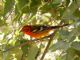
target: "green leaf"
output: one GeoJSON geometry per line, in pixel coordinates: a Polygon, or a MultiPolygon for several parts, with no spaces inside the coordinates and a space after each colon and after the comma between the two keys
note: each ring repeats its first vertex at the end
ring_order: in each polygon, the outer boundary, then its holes
{"type": "Polygon", "coordinates": [[[4,5],[4,15],[11,11],[14,5],[15,1],[13,0],[5,0],[4,5]]]}
{"type": "Polygon", "coordinates": [[[60,8],[59,6],[58,10],[60,14],[60,17],[64,15],[63,14],[65,10],[65,8],[60,8]]]}
{"type": "MultiPolygon", "coordinates": [[[[4,11],[3,7],[4,8],[2,4],[0,6],[0,16],[4,15],[3,14],[3,9],[4,11]]],[[[2,2],[1,1],[1,3],[2,3],[2,2]]]]}
{"type": "Polygon", "coordinates": [[[75,49],[76,50],[80,51],[80,42],[73,42],[71,45],[71,47],[75,49]]]}
{"type": "Polygon", "coordinates": [[[76,9],[74,13],[73,12],[74,16],[79,17],[80,17],[80,13],[79,9],[76,9]]]}
{"type": "Polygon", "coordinates": [[[65,40],[69,42],[71,42],[77,37],[74,35],[74,31],[69,32],[69,31],[61,29],[60,31],[59,29],[59,31],[58,35],[59,33],[58,40],[65,40]]]}
{"type": "Polygon", "coordinates": [[[75,24],[74,30],[73,28],[70,34],[74,36],[79,36],[80,34],[80,24],[78,24],[79,22],[79,21],[76,23],[75,24]]]}
{"type": "Polygon", "coordinates": [[[1,20],[0,18],[0,26],[8,25],[7,24],[5,20],[1,20]]]}
{"type": "Polygon", "coordinates": [[[30,12],[35,13],[36,13],[38,8],[41,3],[41,0],[37,1],[39,0],[18,0],[18,2],[16,8],[18,11],[25,13],[32,13],[30,12]]]}
{"type": "Polygon", "coordinates": [[[64,51],[68,49],[69,47],[69,43],[68,43],[65,41],[58,41],[57,43],[53,44],[50,48],[50,50],[54,51],[57,50],[64,50],[64,51]]]}
{"type": "Polygon", "coordinates": [[[37,54],[38,50],[38,46],[37,48],[36,44],[32,44],[32,45],[29,50],[27,55],[27,59],[30,60],[37,60],[35,58],[37,54]]]}
{"type": "Polygon", "coordinates": [[[31,0],[30,9],[30,10],[32,13],[36,13],[41,4],[41,0],[31,0]]]}
{"type": "Polygon", "coordinates": [[[78,37],[79,41],[80,39],[80,34],[78,37]]]}
{"type": "Polygon", "coordinates": [[[63,55],[62,60],[74,60],[75,58],[75,54],[76,56],[75,50],[71,48],[69,48],[66,53],[67,54],[63,55]]]}
{"type": "Polygon", "coordinates": [[[20,12],[25,13],[29,13],[29,10],[30,0],[17,0],[16,2],[16,6],[15,10],[16,8],[15,13],[18,12],[16,13],[20,12]],[[17,4],[17,2],[18,2],[18,3],[17,4]]]}
{"type": "MultiPolygon", "coordinates": [[[[79,36],[80,34],[80,24],[78,25],[77,26],[76,31],[76,35],[79,36]]],[[[79,21],[79,23],[80,23],[80,22],[79,21]]]]}
{"type": "Polygon", "coordinates": [[[57,11],[55,11],[60,3],[61,3],[61,0],[55,0],[50,3],[45,4],[40,8],[42,11],[43,12],[50,12],[50,13],[55,15],[56,13],[55,12],[57,11]]]}
{"type": "Polygon", "coordinates": [[[53,0],[53,2],[51,3],[55,4],[59,4],[63,1],[59,0],[53,0]]]}
{"type": "Polygon", "coordinates": [[[72,2],[72,4],[65,10],[63,14],[62,19],[71,19],[75,18],[73,16],[73,14],[76,10],[78,7],[76,3],[77,2],[72,2]],[[74,18],[72,18],[72,17],[73,17],[74,18]]]}
{"type": "Polygon", "coordinates": [[[30,1],[31,0],[17,0],[18,4],[19,9],[20,8],[23,8],[27,3],[27,6],[30,1]]]}
{"type": "MultiPolygon", "coordinates": [[[[26,45],[21,47],[22,50],[24,55],[26,55],[28,52],[30,45],[31,44],[26,44],[26,45]]],[[[24,44],[26,41],[27,43],[27,41],[23,39],[23,40],[20,41],[21,44],[24,44]]]]}
{"type": "MultiPolygon", "coordinates": [[[[24,57],[25,60],[26,58],[29,60],[35,60],[36,55],[38,51],[38,48],[34,42],[32,43],[33,42],[30,43],[25,45],[21,47],[24,57]],[[26,56],[27,54],[27,57],[26,56]]],[[[20,41],[21,44],[23,44],[27,42],[27,41],[23,39],[23,40],[20,41]]]]}
{"type": "Polygon", "coordinates": [[[80,4],[80,0],[74,0],[74,3],[75,1],[79,9],[80,4]]]}
{"type": "Polygon", "coordinates": [[[68,6],[70,2],[70,0],[66,0],[66,6],[68,6]]]}

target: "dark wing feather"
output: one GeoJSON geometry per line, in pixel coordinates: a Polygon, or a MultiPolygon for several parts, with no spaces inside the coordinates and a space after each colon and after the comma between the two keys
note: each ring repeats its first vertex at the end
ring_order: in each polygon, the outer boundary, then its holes
{"type": "Polygon", "coordinates": [[[52,26],[40,25],[33,25],[31,31],[34,33],[40,32],[44,30],[51,29],[56,29],[62,27],[69,25],[70,24],[63,24],[65,25],[56,26],[52,26]]]}
{"type": "Polygon", "coordinates": [[[34,33],[37,32],[35,33],[40,32],[44,30],[49,28],[49,26],[39,25],[41,26],[32,26],[32,30],[30,30],[34,33]]]}

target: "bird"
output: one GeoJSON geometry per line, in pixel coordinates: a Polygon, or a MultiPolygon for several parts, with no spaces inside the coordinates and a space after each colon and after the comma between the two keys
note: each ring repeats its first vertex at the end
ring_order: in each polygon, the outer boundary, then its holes
{"type": "Polygon", "coordinates": [[[70,25],[68,24],[62,24],[64,25],[57,26],[53,26],[41,25],[24,25],[21,30],[21,32],[22,32],[27,35],[28,35],[33,38],[38,39],[40,39],[48,36],[52,34],[53,32],[54,34],[55,29],[61,28],[62,27],[70,25]]]}

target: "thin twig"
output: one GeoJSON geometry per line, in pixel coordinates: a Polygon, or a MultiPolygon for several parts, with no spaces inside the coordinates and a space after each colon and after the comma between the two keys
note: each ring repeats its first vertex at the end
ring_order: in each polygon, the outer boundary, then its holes
{"type": "MultiPolygon", "coordinates": [[[[40,41],[39,39],[36,39],[32,40],[28,40],[25,42],[19,45],[12,47],[9,48],[1,52],[6,52],[11,50],[12,49],[19,47],[22,47],[33,42],[41,42],[46,40],[44,40],[40,41]]],[[[43,38],[42,37],[42,39],[43,39],[43,38]]]]}
{"type": "Polygon", "coordinates": [[[36,60],[41,52],[41,49],[42,43],[41,43],[37,53],[35,57],[36,60]]]}
{"type": "Polygon", "coordinates": [[[24,54],[22,54],[21,59],[22,60],[24,60],[24,54]]]}
{"type": "Polygon", "coordinates": [[[37,39],[33,40],[27,40],[26,42],[16,46],[12,47],[9,48],[4,51],[1,52],[6,52],[11,50],[12,49],[19,47],[22,47],[26,45],[27,44],[29,44],[36,41],[39,42],[39,40],[35,40],[37,39]]]}
{"type": "Polygon", "coordinates": [[[51,36],[49,41],[47,45],[43,54],[40,60],[43,60],[47,52],[50,45],[52,41],[54,36],[55,36],[56,32],[56,30],[51,36]]]}
{"type": "MultiPolygon", "coordinates": [[[[51,43],[52,42],[55,35],[57,31],[56,29],[54,32],[50,37],[50,39],[46,47],[42,56],[40,60],[43,60],[46,54],[51,43]]],[[[59,25],[60,25],[64,22],[61,21],[59,25]]]]}

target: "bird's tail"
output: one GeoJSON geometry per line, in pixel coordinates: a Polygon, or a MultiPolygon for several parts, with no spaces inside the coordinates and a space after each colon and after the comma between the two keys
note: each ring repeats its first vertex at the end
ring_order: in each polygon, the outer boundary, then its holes
{"type": "Polygon", "coordinates": [[[55,26],[50,27],[54,29],[59,28],[70,25],[71,24],[62,24],[64,25],[56,26],[55,26]]]}

